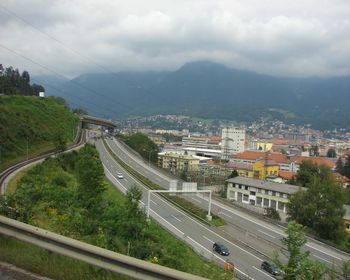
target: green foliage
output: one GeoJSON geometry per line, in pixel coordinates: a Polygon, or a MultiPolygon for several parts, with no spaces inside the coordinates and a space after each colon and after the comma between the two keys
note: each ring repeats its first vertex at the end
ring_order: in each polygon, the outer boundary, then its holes
{"type": "Polygon", "coordinates": [[[327,272],[326,266],[318,261],[314,261],[310,260],[310,252],[308,251],[302,253],[301,250],[302,247],[307,241],[304,231],[304,227],[293,221],[288,224],[288,227],[286,231],[287,237],[282,239],[282,243],[286,246],[289,253],[289,258],[287,264],[283,264],[279,259],[279,256],[277,252],[274,252],[274,260],[279,267],[284,271],[283,279],[286,280],[304,279],[317,280],[324,279],[327,272]]]}
{"type": "Polygon", "coordinates": [[[343,175],[344,171],[344,164],[341,157],[339,157],[336,163],[335,171],[343,175]]]}
{"type": "Polygon", "coordinates": [[[341,174],[347,177],[350,178],[350,156],[348,156],[343,168],[343,173],[341,174]]]}
{"type": "Polygon", "coordinates": [[[3,67],[0,63],[0,93],[8,95],[34,95],[38,96],[39,92],[43,92],[46,90],[40,85],[35,85],[37,84],[30,85],[30,76],[28,72],[24,71],[20,74],[18,69],[13,69],[13,67],[9,67],[5,69],[3,67]]]}
{"type": "Polygon", "coordinates": [[[54,148],[53,141],[58,130],[61,138],[67,141],[73,141],[74,137],[73,132],[76,128],[78,123],[78,118],[68,111],[66,107],[62,103],[58,103],[56,99],[52,98],[42,98],[23,96],[0,96],[0,170],[25,158],[27,151],[27,144],[29,151],[29,156],[38,154],[45,150],[54,148]]]}
{"type": "Polygon", "coordinates": [[[331,148],[327,151],[327,157],[332,158],[336,158],[337,156],[335,149],[331,148]]]}
{"type": "Polygon", "coordinates": [[[335,182],[330,170],[330,169],[324,166],[319,167],[310,165],[310,162],[303,162],[300,171],[297,176],[297,181],[301,182],[302,180],[307,188],[307,191],[301,190],[291,196],[288,210],[291,219],[296,221],[299,223],[312,229],[322,238],[336,242],[340,242],[344,237],[344,229],[343,220],[344,210],[343,205],[346,200],[344,190],[339,184],[335,182]]]}
{"type": "Polygon", "coordinates": [[[234,178],[240,175],[238,173],[237,171],[238,170],[233,170],[229,177],[230,178],[234,178]]]}
{"type": "Polygon", "coordinates": [[[154,163],[157,163],[158,157],[158,150],[159,152],[157,145],[149,138],[145,135],[141,133],[136,133],[129,136],[124,136],[123,139],[126,144],[140,154],[144,159],[149,160],[154,163]]]}
{"type": "MultiPolygon", "coordinates": [[[[214,214],[210,223],[206,219],[207,212],[191,203],[188,201],[177,196],[173,197],[166,194],[159,194],[173,203],[177,204],[177,206],[184,210],[184,211],[208,224],[219,226],[225,225],[225,221],[219,217],[214,214]]],[[[139,181],[150,189],[162,189],[161,187],[139,173],[133,169],[115,155],[111,149],[105,144],[106,149],[111,153],[116,161],[135,178],[137,178],[139,181]]]]}
{"type": "Polygon", "coordinates": [[[166,134],[161,135],[165,138],[166,142],[178,142],[182,140],[182,136],[178,136],[171,133],[164,133],[166,134]]]}
{"type": "Polygon", "coordinates": [[[54,133],[53,140],[55,148],[55,151],[58,153],[62,152],[66,150],[66,139],[64,138],[64,134],[60,131],[58,131],[54,133]]]}
{"type": "Polygon", "coordinates": [[[266,217],[279,221],[281,220],[279,213],[276,209],[272,208],[267,208],[266,211],[266,217]]]}
{"type": "MultiPolygon", "coordinates": [[[[145,215],[138,207],[138,203],[142,195],[141,191],[135,186],[130,189],[125,197],[111,186],[106,187],[105,183],[101,182],[103,171],[94,146],[87,145],[77,152],[59,155],[33,167],[21,180],[15,193],[6,197],[0,196],[0,213],[58,233],[124,254],[128,253],[128,242],[130,246],[129,255],[149,261],[156,256],[159,264],[214,279],[230,279],[226,276],[219,276],[221,269],[213,263],[205,262],[184,243],[176,239],[154,222],[147,222],[145,215]]],[[[38,266],[45,271],[45,276],[54,273],[61,279],[112,279],[110,273],[83,264],[84,269],[78,264],[77,271],[72,271],[72,277],[60,271],[56,271],[55,265],[47,264],[47,252],[33,248],[27,246],[23,247],[25,251],[22,255],[35,255],[35,261],[25,260],[28,270],[35,270],[38,266]],[[101,271],[102,276],[96,276],[97,271],[101,271]],[[49,265],[48,269],[42,267],[49,265]]],[[[0,242],[0,259],[8,260],[14,263],[21,258],[10,256],[12,249],[5,249],[6,254],[2,255],[4,243],[0,242]]],[[[75,261],[65,259],[64,263],[70,267],[75,267],[75,261]]],[[[57,265],[57,270],[64,270],[61,265],[57,265]]],[[[51,262],[56,262],[55,255],[51,262]]],[[[13,255],[20,255],[18,251],[13,255]]]]}

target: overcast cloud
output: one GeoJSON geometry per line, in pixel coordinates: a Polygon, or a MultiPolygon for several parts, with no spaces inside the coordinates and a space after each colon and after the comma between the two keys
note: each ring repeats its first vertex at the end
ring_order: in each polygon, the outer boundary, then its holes
{"type": "Polygon", "coordinates": [[[105,0],[59,0],[55,1],[39,0],[17,1],[2,0],[0,4],[0,63],[36,74],[51,73],[36,64],[42,65],[67,77],[71,77],[88,72],[103,72],[102,67],[111,71],[175,70],[186,62],[200,60],[208,60],[222,63],[230,67],[255,71],[268,74],[291,76],[329,76],[350,75],[350,0],[296,0],[292,1],[270,0],[214,1],[187,0],[129,1],[105,0]]]}

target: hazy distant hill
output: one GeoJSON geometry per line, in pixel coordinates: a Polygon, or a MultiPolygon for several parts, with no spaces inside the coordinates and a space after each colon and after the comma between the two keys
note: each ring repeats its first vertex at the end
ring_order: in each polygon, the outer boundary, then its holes
{"type": "Polygon", "coordinates": [[[256,119],[261,116],[268,116],[295,123],[310,123],[317,128],[349,127],[350,121],[350,77],[341,77],[325,79],[317,78],[285,78],[268,76],[246,71],[231,69],[219,64],[208,62],[195,62],[186,64],[175,72],[136,72],[132,73],[122,72],[114,74],[90,74],[82,75],[64,84],[61,91],[56,91],[55,95],[63,96],[75,107],[80,106],[87,109],[91,114],[112,118],[121,118],[132,116],[159,114],[181,114],[209,118],[221,118],[248,121],[256,119]]]}

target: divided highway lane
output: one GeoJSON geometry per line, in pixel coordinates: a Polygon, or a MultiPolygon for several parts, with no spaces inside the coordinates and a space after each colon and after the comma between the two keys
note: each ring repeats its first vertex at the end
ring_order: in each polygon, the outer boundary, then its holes
{"type": "MultiPolygon", "coordinates": [[[[280,227],[267,223],[238,210],[229,207],[217,201],[213,201],[212,212],[228,222],[231,227],[226,227],[227,234],[235,234],[237,239],[241,240],[249,246],[266,255],[270,255],[271,251],[283,249],[280,241],[285,235],[284,230],[280,227]]],[[[141,174],[149,178],[163,187],[167,188],[171,179],[150,166],[144,163],[143,160],[132,154],[116,139],[107,139],[107,143],[113,151],[117,153],[120,158],[125,161],[141,174]]],[[[349,255],[309,239],[309,241],[305,247],[309,250],[314,258],[330,266],[334,265],[341,266],[343,261],[349,259],[349,255]]],[[[208,202],[201,195],[189,197],[191,202],[205,209],[207,208],[208,202]]]]}
{"type": "MultiPolygon", "coordinates": [[[[202,224],[190,217],[185,213],[178,209],[168,202],[155,194],[151,195],[151,216],[161,224],[173,232],[179,238],[188,243],[198,252],[207,258],[212,260],[222,265],[226,259],[235,263],[237,269],[244,274],[248,275],[253,279],[274,279],[259,268],[262,260],[254,255],[227,239],[222,238],[216,231],[202,224]],[[213,242],[223,242],[230,250],[232,254],[228,257],[223,257],[213,252],[212,249],[213,242]]],[[[147,193],[147,189],[132,177],[116,163],[106,150],[102,142],[99,140],[95,143],[100,155],[101,159],[104,165],[106,176],[119,188],[125,192],[132,185],[138,185],[143,191],[142,205],[146,205],[147,193]],[[116,172],[122,172],[125,179],[116,179],[116,172]]]]}

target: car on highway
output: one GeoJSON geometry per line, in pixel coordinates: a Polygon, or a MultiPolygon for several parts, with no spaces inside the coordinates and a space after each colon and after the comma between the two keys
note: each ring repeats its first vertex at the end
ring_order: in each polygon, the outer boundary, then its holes
{"type": "Polygon", "coordinates": [[[228,248],[224,245],[220,243],[214,243],[213,246],[213,250],[220,254],[220,255],[227,256],[231,253],[230,252],[228,248]]]}
{"type": "Polygon", "coordinates": [[[117,173],[117,175],[116,175],[118,179],[123,179],[124,178],[122,174],[121,173],[117,173]]]}
{"type": "Polygon", "coordinates": [[[267,261],[263,261],[261,265],[261,268],[266,271],[268,272],[274,276],[279,276],[283,275],[283,271],[275,264],[273,262],[267,261]]]}

